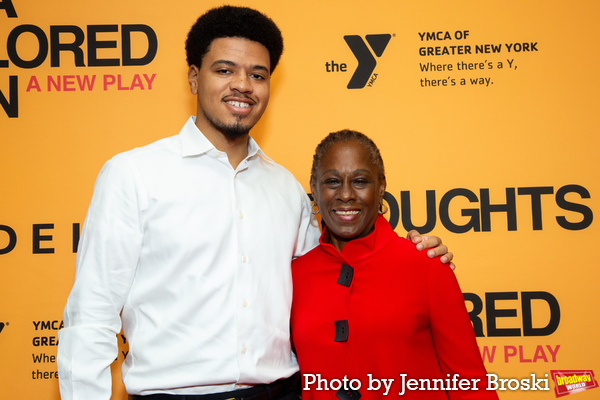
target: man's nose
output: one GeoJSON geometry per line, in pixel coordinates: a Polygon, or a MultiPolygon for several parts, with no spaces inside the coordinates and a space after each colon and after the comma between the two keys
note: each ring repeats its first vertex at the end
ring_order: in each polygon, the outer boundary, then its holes
{"type": "Polygon", "coordinates": [[[253,91],[252,83],[249,77],[245,74],[236,74],[230,83],[230,89],[238,91],[242,93],[249,93],[253,91]]]}

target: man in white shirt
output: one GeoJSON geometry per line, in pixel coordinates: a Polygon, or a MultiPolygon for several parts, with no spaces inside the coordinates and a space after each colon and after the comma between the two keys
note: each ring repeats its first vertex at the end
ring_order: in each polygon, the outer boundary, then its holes
{"type": "MultiPolygon", "coordinates": [[[[267,16],[248,8],[226,6],[213,9],[200,17],[189,33],[186,44],[191,92],[197,96],[197,116],[189,119],[179,134],[115,156],[105,164],[97,179],[78,250],[75,282],[64,312],[64,328],[59,333],[58,364],[62,399],[109,399],[111,395],[110,365],[118,353],[116,336],[122,328],[129,343],[129,352],[122,369],[126,389],[134,398],[210,400],[241,398],[258,400],[292,398],[298,367],[290,349],[289,322],[292,286],[289,261],[316,246],[319,234],[306,192],[290,173],[267,157],[248,133],[265,111],[270,95],[270,78],[284,48],[280,30],[267,16]]],[[[444,254],[447,249],[441,244],[433,253],[444,254]]],[[[440,244],[437,238],[430,241],[433,246],[440,244]]]]}

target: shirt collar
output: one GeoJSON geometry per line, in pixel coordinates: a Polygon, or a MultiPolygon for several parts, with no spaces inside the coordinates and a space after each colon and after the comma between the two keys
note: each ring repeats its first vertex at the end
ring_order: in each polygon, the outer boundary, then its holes
{"type": "MultiPolygon", "coordinates": [[[[182,157],[196,156],[204,154],[212,150],[217,150],[214,146],[204,135],[195,124],[196,118],[195,116],[191,116],[179,133],[182,145],[182,157]]],[[[268,161],[273,162],[262,150],[257,143],[252,137],[249,137],[248,146],[248,155],[245,159],[249,159],[257,155],[262,157],[268,161]]]]}
{"type": "Polygon", "coordinates": [[[363,261],[384,248],[391,242],[397,239],[398,235],[394,231],[389,223],[382,215],[378,215],[375,223],[373,232],[363,238],[351,240],[345,245],[340,253],[329,241],[329,233],[326,225],[323,231],[320,240],[321,249],[327,253],[335,257],[340,256],[351,264],[363,261]]]}

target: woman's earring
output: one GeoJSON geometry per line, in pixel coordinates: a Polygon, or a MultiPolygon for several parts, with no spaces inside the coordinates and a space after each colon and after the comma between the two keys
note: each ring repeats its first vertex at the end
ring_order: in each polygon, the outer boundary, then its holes
{"type": "Polygon", "coordinates": [[[387,213],[388,209],[387,205],[382,201],[380,204],[379,210],[378,212],[379,214],[383,214],[387,213]],[[382,208],[383,206],[383,210],[382,212],[382,208]]]}
{"type": "Polygon", "coordinates": [[[312,214],[315,215],[319,214],[320,212],[317,201],[315,200],[313,203],[313,209],[312,214]],[[318,210],[314,211],[314,207],[318,208],[316,209],[318,210]]]}

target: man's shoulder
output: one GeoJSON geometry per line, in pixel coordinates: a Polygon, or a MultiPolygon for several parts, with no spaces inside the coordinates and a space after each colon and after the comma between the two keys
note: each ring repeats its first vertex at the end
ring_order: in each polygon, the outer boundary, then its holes
{"type": "Polygon", "coordinates": [[[269,174],[269,179],[271,179],[278,184],[289,185],[295,188],[302,187],[294,175],[286,168],[280,164],[279,164],[263,153],[258,155],[262,162],[264,166],[263,170],[263,174],[269,174]]]}
{"type": "Polygon", "coordinates": [[[178,140],[176,136],[164,138],[143,146],[131,149],[117,154],[105,163],[104,169],[108,168],[118,172],[116,173],[125,173],[128,171],[150,171],[163,165],[176,157],[180,157],[180,147],[177,146],[178,140]]]}
{"type": "Polygon", "coordinates": [[[177,146],[178,140],[177,136],[173,136],[158,140],[152,143],[125,151],[117,154],[104,163],[101,173],[108,174],[112,176],[124,174],[129,175],[135,171],[143,171],[154,167],[158,167],[166,161],[178,154],[177,146]]]}
{"type": "Polygon", "coordinates": [[[178,135],[163,138],[151,143],[122,152],[114,156],[118,158],[120,157],[133,159],[140,157],[150,157],[165,152],[171,153],[176,152],[181,149],[181,142],[178,135]]]}

